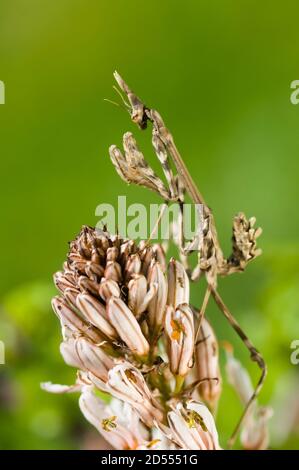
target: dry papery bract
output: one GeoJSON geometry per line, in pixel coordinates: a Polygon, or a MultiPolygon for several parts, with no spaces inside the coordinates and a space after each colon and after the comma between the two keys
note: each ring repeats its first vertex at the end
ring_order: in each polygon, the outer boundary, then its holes
{"type": "Polygon", "coordinates": [[[242,330],[224,302],[217,288],[217,277],[244,271],[248,263],[261,253],[255,244],[262,229],[255,229],[255,218],[247,219],[244,214],[238,214],[233,221],[232,253],[227,259],[221,250],[212,213],[199,192],[176,147],[173,138],[158,112],[147,107],[130,89],[116,71],[114,76],[124,96],[123,100],[133,122],[143,129],[151,122],[153,149],[161,165],[161,177],[155,173],[140,150],[132,133],[124,133],[122,150],[113,144],[109,150],[112,162],[121,178],[127,183],[139,185],[156,192],[166,203],[175,202],[180,206],[180,215],[173,225],[173,241],[178,247],[178,259],[168,257],[164,247],[149,240],[138,242],[84,225],[77,238],[72,242],[63,269],[55,274],[54,281],[60,294],[52,300],[53,308],[61,324],[62,340],[60,351],[66,363],[77,370],[76,382],[72,387],[45,382],[42,389],[55,393],[80,392],[79,406],[84,416],[112,446],[118,449],[173,449],[216,450],[221,448],[215,423],[217,407],[222,390],[218,342],[213,328],[205,314],[208,303],[212,298],[248,349],[252,358],[261,369],[261,376],[256,387],[252,387],[249,377],[227,348],[227,366],[229,381],[238,393],[245,408],[229,442],[231,447],[241,429],[241,444],[244,449],[262,449],[268,446],[267,422],[270,412],[258,406],[256,400],[266,374],[266,366],[260,354],[242,330]],[[184,219],[182,215],[186,196],[203,207],[202,233],[198,233],[194,240],[184,240],[184,219]],[[190,304],[190,283],[199,281],[206,284],[205,294],[196,307],[190,304]],[[196,245],[196,266],[189,261],[196,245]],[[111,397],[109,403],[101,399],[103,393],[111,397]],[[246,385],[242,386],[242,378],[246,377],[246,385]]]}

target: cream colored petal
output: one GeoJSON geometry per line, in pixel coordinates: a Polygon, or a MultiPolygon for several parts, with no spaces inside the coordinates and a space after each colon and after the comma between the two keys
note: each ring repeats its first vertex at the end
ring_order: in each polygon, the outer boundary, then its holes
{"type": "Polygon", "coordinates": [[[77,384],[70,386],[66,385],[54,384],[51,382],[44,382],[40,384],[42,390],[52,393],[56,394],[71,393],[80,391],[82,387],[81,385],[77,384]]]}
{"type": "MultiPolygon", "coordinates": [[[[213,443],[213,447],[217,450],[221,449],[220,448],[218,434],[213,416],[209,410],[204,404],[197,402],[193,401],[189,401],[188,403],[187,401],[186,407],[188,410],[192,410],[196,412],[202,418],[205,425],[211,437],[213,443]]],[[[206,432],[201,429],[200,432],[204,433],[206,432]]]]}
{"type": "Polygon", "coordinates": [[[162,420],[163,416],[160,406],[153,397],[141,373],[134,367],[128,363],[123,363],[116,366],[109,372],[107,388],[110,393],[115,397],[131,404],[138,414],[143,422],[148,426],[152,426],[155,420],[160,421],[162,420]]]}
{"type": "Polygon", "coordinates": [[[105,406],[100,398],[90,391],[86,391],[80,396],[79,403],[80,409],[84,416],[100,433],[110,444],[118,450],[132,448],[136,445],[134,441],[134,437],[129,429],[126,428],[118,423],[118,416],[115,416],[109,406],[105,406]]]}
{"type": "Polygon", "coordinates": [[[109,370],[113,368],[115,364],[112,358],[107,355],[100,347],[88,341],[83,337],[76,340],[75,346],[77,354],[81,361],[83,365],[83,369],[89,371],[99,378],[105,382],[107,379],[109,370]]]}
{"type": "Polygon", "coordinates": [[[83,365],[81,360],[76,350],[76,339],[71,338],[66,341],[62,342],[60,345],[60,351],[63,358],[66,363],[72,367],[79,368],[77,369],[82,369],[83,365]]]}
{"type": "Polygon", "coordinates": [[[186,422],[179,412],[175,411],[168,412],[168,422],[171,430],[173,434],[174,438],[183,449],[188,450],[205,450],[205,447],[200,437],[190,428],[188,426],[186,422]]]}

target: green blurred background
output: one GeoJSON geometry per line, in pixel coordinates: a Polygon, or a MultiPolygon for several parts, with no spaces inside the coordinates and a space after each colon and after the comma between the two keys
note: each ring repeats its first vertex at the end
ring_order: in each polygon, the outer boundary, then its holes
{"type": "MultiPolygon", "coordinates": [[[[106,102],[104,98],[119,100],[113,90],[112,72],[117,69],[140,96],[150,105],[159,109],[173,133],[187,164],[215,215],[224,249],[229,252],[232,216],[240,210],[257,218],[264,231],[260,242],[265,254],[249,266],[245,274],[233,276],[220,282],[220,289],[226,301],[268,361],[269,375],[260,402],[274,406],[275,414],[271,421],[272,448],[299,448],[299,367],[290,364],[290,342],[299,338],[298,308],[299,300],[298,275],[299,252],[298,234],[299,106],[290,104],[290,82],[299,78],[298,55],[298,2],[218,0],[213,2],[198,0],[175,1],[99,0],[0,0],[0,79],[6,84],[6,104],[0,106],[1,204],[1,228],[0,339],[6,344],[6,365],[0,365],[0,448],[96,448],[104,444],[80,415],[76,396],[53,396],[41,391],[38,384],[45,380],[61,383],[73,383],[74,371],[64,365],[59,353],[60,328],[49,306],[53,294],[52,273],[59,269],[65,257],[68,241],[74,237],[82,224],[96,225],[95,207],[102,202],[116,203],[118,194],[126,194],[129,202],[158,202],[157,197],[141,188],[127,187],[116,175],[107,155],[108,145],[120,143],[123,132],[133,130],[149,156],[150,138],[133,127],[124,111],[106,102]]],[[[219,408],[218,423],[223,445],[242,410],[232,390],[226,386],[219,408]]],[[[249,363],[248,354],[213,306],[208,311],[220,339],[229,339],[256,381],[257,369],[249,363]]],[[[194,302],[200,303],[195,287],[192,294],[194,302]]]]}

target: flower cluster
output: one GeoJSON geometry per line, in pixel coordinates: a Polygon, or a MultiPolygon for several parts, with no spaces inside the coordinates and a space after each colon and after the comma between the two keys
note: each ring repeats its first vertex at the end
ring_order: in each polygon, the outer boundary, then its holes
{"type": "MultiPolygon", "coordinates": [[[[63,335],[60,351],[66,363],[79,370],[75,390],[81,390],[80,407],[85,416],[111,444],[117,447],[130,449],[145,446],[152,448],[170,447],[199,449],[219,447],[217,434],[212,416],[207,407],[193,399],[192,392],[185,397],[183,384],[191,374],[198,386],[194,386],[194,394],[203,391],[204,400],[215,399],[215,394],[206,393],[202,379],[209,384],[209,376],[203,377],[202,367],[210,355],[210,362],[214,362],[215,350],[202,349],[202,344],[206,342],[209,349],[210,338],[195,347],[196,314],[189,305],[189,280],[183,265],[174,259],[167,264],[164,252],[160,245],[147,245],[143,242],[138,245],[132,241],[84,226],[78,237],[71,243],[67,261],[63,270],[55,274],[54,281],[61,294],[53,299],[53,308],[61,323],[63,335]],[[108,393],[114,398],[106,407],[96,394],[96,390],[108,393]],[[181,438],[184,428],[185,438],[181,438]]],[[[44,389],[56,392],[67,391],[51,384],[43,384],[44,389]]]]}

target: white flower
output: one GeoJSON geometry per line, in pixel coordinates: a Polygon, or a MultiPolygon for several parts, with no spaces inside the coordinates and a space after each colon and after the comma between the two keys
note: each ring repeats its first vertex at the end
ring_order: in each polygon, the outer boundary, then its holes
{"type": "Polygon", "coordinates": [[[79,399],[79,405],[82,412],[85,417],[113,447],[120,450],[135,449],[146,440],[147,435],[143,426],[138,416],[131,406],[118,400],[113,400],[109,405],[105,405],[100,398],[95,395],[93,391],[89,387],[85,387],[79,399]]]}
{"type": "Polygon", "coordinates": [[[140,371],[129,363],[124,362],[111,369],[108,375],[107,390],[110,393],[115,397],[132,405],[137,412],[144,423],[150,427],[152,426],[155,420],[159,421],[163,419],[163,415],[159,403],[154,399],[153,394],[148,387],[140,371]]]}
{"type": "Polygon", "coordinates": [[[213,416],[205,405],[199,402],[189,401],[184,406],[181,404],[177,405],[176,409],[168,413],[169,433],[167,437],[177,443],[181,448],[189,450],[220,450],[217,432],[213,416]]]}

